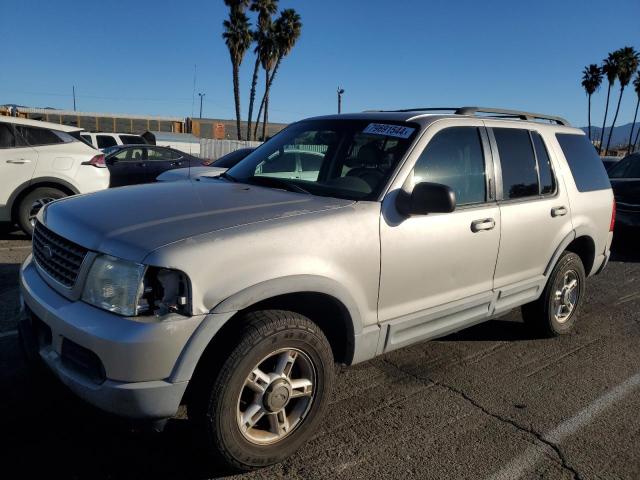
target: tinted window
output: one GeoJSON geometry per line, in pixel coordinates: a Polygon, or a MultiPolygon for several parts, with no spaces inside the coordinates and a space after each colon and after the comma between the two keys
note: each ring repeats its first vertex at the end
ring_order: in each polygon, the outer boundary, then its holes
{"type": "Polygon", "coordinates": [[[610,183],[605,169],[593,146],[589,141],[585,135],[569,134],[563,134],[557,133],[556,137],[559,143],[571,170],[577,189],[581,192],[606,189],[610,188],[610,183]]]}
{"type": "Polygon", "coordinates": [[[171,151],[163,149],[153,148],[147,148],[148,160],[164,161],[168,161],[177,158],[171,151]]]}
{"type": "Polygon", "coordinates": [[[441,131],[434,136],[420,156],[414,168],[414,183],[425,182],[439,183],[449,186],[456,193],[456,204],[460,205],[484,202],[486,198],[485,163],[479,131],[474,127],[453,127],[441,131]]]}
{"type": "Polygon", "coordinates": [[[622,160],[610,169],[609,174],[609,178],[640,178],[640,155],[631,155],[622,160]]]}
{"type": "Polygon", "coordinates": [[[117,143],[114,137],[107,135],[96,135],[97,142],[100,149],[109,147],[117,145],[117,143]]]}
{"type": "Polygon", "coordinates": [[[93,146],[92,140],[90,135],[81,135],[81,137],[85,142],[91,146],[93,146]]]}
{"type": "Polygon", "coordinates": [[[12,148],[16,146],[14,134],[10,126],[4,123],[0,123],[0,148],[12,148]]]}
{"type": "Polygon", "coordinates": [[[540,194],[552,194],[555,190],[555,180],[552,171],[547,149],[541,136],[536,132],[531,132],[538,163],[538,168],[540,180],[540,194]]]}
{"type": "Polygon", "coordinates": [[[146,142],[143,138],[143,137],[135,135],[120,135],[120,140],[121,140],[123,144],[146,144],[146,142]]]}
{"type": "Polygon", "coordinates": [[[498,149],[502,173],[503,193],[503,199],[515,199],[539,194],[538,185],[538,177],[535,158],[528,130],[499,128],[493,129],[498,149]]]}
{"type": "Polygon", "coordinates": [[[261,171],[256,174],[285,173],[295,172],[296,168],[296,154],[290,151],[286,151],[283,153],[278,153],[269,158],[262,166],[261,171]]]}
{"type": "Polygon", "coordinates": [[[126,148],[113,155],[113,157],[119,160],[124,161],[142,161],[147,159],[146,149],[142,148],[126,148]]]}
{"type": "Polygon", "coordinates": [[[16,130],[20,133],[27,143],[34,146],[57,144],[64,142],[63,138],[52,131],[48,129],[23,126],[16,126],[16,130]]]}

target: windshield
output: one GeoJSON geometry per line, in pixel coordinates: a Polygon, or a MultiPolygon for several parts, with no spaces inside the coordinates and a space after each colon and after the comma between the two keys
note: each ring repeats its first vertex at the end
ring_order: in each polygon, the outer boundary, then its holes
{"type": "Polygon", "coordinates": [[[293,124],[262,145],[227,172],[227,178],[244,183],[257,183],[278,188],[282,185],[289,184],[296,189],[302,189],[317,195],[332,196],[340,198],[370,200],[376,199],[399,161],[404,155],[419,130],[419,125],[401,122],[361,120],[311,120],[293,124]]]}

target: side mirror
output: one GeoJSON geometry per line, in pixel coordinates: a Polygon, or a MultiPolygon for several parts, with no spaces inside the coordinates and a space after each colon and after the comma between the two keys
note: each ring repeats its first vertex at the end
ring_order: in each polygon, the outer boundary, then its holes
{"type": "Polygon", "coordinates": [[[430,213],[449,213],[454,211],[456,206],[455,194],[451,188],[442,184],[426,182],[422,182],[415,185],[411,193],[400,191],[396,201],[396,205],[399,211],[406,216],[417,215],[424,215],[430,213]]]}

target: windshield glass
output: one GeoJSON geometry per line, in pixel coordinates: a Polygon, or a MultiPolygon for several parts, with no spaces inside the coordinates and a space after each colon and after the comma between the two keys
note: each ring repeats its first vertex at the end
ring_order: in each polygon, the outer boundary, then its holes
{"type": "Polygon", "coordinates": [[[364,120],[311,120],[293,124],[262,145],[226,173],[227,177],[239,182],[277,185],[286,182],[314,194],[341,198],[371,200],[375,199],[418,132],[419,126],[411,123],[364,120]],[[264,178],[257,182],[257,177],[272,177],[275,181],[267,183],[264,178]]]}

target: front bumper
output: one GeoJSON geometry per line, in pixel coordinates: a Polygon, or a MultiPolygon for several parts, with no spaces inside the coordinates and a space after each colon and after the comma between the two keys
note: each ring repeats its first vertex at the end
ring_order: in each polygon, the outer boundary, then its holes
{"type": "Polygon", "coordinates": [[[40,276],[30,256],[21,267],[20,285],[24,306],[20,327],[26,346],[31,348],[61,380],[77,395],[99,408],[125,417],[153,419],[167,418],[175,414],[189,381],[171,381],[172,373],[187,342],[202,320],[204,316],[170,318],[146,323],[130,320],[93,307],[83,302],[71,302],[54,291],[40,276]]]}

